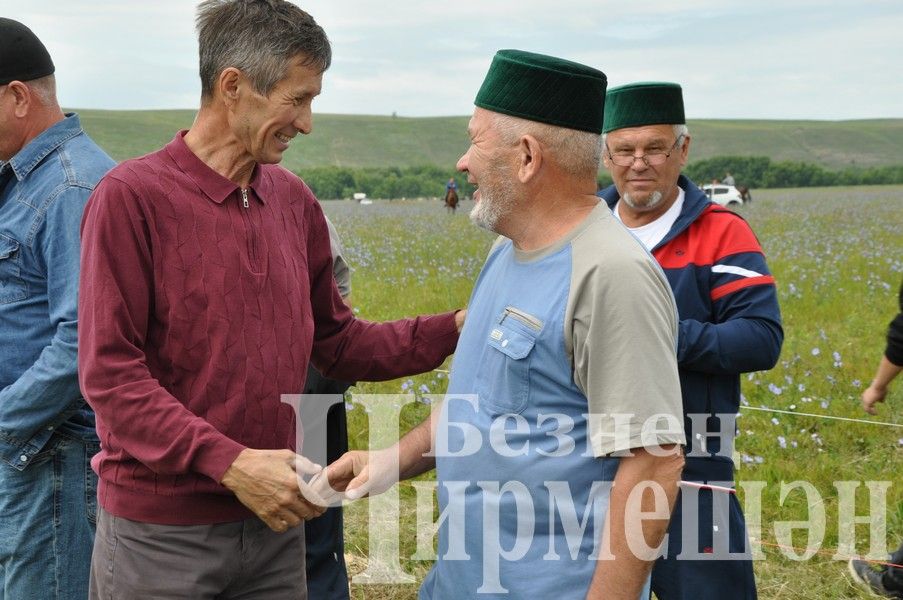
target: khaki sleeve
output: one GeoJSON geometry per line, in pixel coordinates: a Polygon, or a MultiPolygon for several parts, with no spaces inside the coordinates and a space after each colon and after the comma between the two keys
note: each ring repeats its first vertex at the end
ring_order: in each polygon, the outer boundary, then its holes
{"type": "Polygon", "coordinates": [[[589,429],[594,455],[605,456],[635,448],[685,443],[681,395],[676,360],[677,314],[673,296],[664,274],[654,260],[626,230],[612,219],[606,218],[574,241],[571,292],[566,311],[565,336],[566,350],[571,358],[575,383],[588,399],[589,429]]]}
{"type": "Polygon", "coordinates": [[[333,261],[333,274],[340,294],[343,298],[347,298],[351,292],[351,285],[350,268],[344,257],[345,251],[340,238],[334,226],[324,212],[324,215],[329,233],[330,245],[330,249],[333,261]]]}

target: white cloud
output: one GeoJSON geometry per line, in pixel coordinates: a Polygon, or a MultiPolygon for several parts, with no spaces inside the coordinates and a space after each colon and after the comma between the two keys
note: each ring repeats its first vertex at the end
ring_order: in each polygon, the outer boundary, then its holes
{"type": "MultiPolygon", "coordinates": [[[[672,80],[683,84],[690,117],[771,118],[826,118],[903,117],[903,80],[895,75],[903,50],[903,6],[895,0],[839,0],[826,5],[820,0],[765,0],[754,3],[719,0],[649,1],[642,3],[578,0],[557,3],[546,0],[460,0],[453,4],[407,0],[385,3],[362,0],[311,0],[302,4],[326,28],[334,47],[334,60],[315,108],[321,112],[421,115],[467,114],[494,51],[511,46],[581,61],[606,71],[611,85],[640,80],[672,80]]],[[[4,15],[24,21],[42,37],[57,62],[61,98],[67,106],[114,108],[193,108],[199,94],[193,1],[171,0],[138,3],[107,0],[2,0],[4,15]]]]}

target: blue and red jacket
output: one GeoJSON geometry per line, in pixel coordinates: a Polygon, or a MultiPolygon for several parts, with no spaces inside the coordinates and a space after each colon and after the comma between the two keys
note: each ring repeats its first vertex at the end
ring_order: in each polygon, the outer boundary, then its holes
{"type": "MultiPolygon", "coordinates": [[[[711,202],[699,188],[682,175],[677,184],[686,192],[682,210],[669,233],[651,251],[663,269],[674,293],[679,315],[679,335],[677,356],[685,414],[737,414],[740,402],[740,373],[770,369],[776,364],[784,338],[775,284],[758,241],[748,224],[737,214],[711,202]]],[[[620,198],[615,186],[611,186],[598,193],[612,209],[620,198]]],[[[715,439],[707,448],[711,453],[717,452],[720,446],[715,439]]],[[[685,419],[688,442],[692,431],[689,419],[685,419]]],[[[716,422],[710,419],[708,431],[717,431],[716,422]]]]}

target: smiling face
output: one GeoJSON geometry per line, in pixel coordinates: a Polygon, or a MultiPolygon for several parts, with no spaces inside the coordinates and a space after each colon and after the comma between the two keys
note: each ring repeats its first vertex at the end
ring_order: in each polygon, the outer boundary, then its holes
{"type": "Polygon", "coordinates": [[[315,66],[305,65],[301,56],[290,61],[285,77],[265,96],[257,92],[246,78],[243,83],[243,91],[233,108],[234,120],[232,126],[233,132],[247,157],[260,164],[275,164],[280,162],[291,141],[298,133],[307,134],[312,131],[312,101],[321,92],[322,74],[315,66]]]}
{"type": "Polygon", "coordinates": [[[664,213],[677,198],[677,181],[682,168],[687,160],[689,145],[689,138],[684,139],[675,147],[674,128],[670,125],[651,125],[616,130],[607,134],[603,160],[606,167],[610,173],[621,197],[629,209],[638,213],[664,213]],[[670,156],[660,165],[647,165],[645,161],[639,158],[634,159],[630,166],[618,166],[613,163],[609,155],[627,154],[639,156],[649,153],[666,153],[670,151],[670,156]]]}
{"type": "Polygon", "coordinates": [[[468,133],[471,139],[471,145],[458,162],[455,168],[467,174],[467,181],[478,186],[474,194],[475,205],[470,214],[471,220],[478,226],[499,233],[505,219],[513,209],[516,199],[516,190],[513,171],[511,149],[503,144],[499,133],[493,125],[492,113],[482,108],[476,108],[468,126],[468,133]]]}

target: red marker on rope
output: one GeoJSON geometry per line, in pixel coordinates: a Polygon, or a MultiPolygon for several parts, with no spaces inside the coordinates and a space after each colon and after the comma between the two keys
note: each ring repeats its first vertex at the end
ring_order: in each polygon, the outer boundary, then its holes
{"type": "Polygon", "coordinates": [[[692,487],[700,489],[706,489],[719,492],[725,493],[736,494],[736,490],[733,488],[702,483],[682,480],[678,483],[683,486],[692,487]]]}

